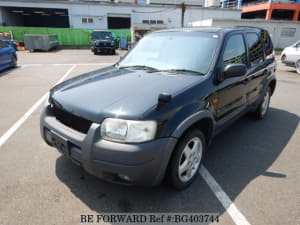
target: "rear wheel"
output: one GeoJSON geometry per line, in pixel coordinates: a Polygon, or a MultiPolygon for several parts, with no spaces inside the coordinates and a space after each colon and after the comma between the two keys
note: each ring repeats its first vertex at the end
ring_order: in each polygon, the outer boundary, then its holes
{"type": "Polygon", "coordinates": [[[197,177],[199,168],[205,151],[206,144],[205,140],[204,135],[201,131],[196,129],[192,129],[185,134],[180,140],[177,146],[174,151],[170,164],[168,176],[173,187],[177,189],[183,189],[188,187],[194,180],[197,177]]]}
{"type": "Polygon", "coordinates": [[[300,74],[300,59],[296,61],[295,66],[297,73],[300,74]]]}
{"type": "Polygon", "coordinates": [[[270,87],[268,87],[265,92],[262,100],[260,104],[255,112],[255,117],[258,119],[263,119],[267,113],[268,111],[270,100],[271,95],[271,91],[270,87]]]}

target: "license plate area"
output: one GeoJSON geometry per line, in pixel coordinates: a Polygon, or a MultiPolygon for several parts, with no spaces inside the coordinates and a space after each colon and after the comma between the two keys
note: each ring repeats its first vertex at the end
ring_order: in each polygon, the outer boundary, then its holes
{"type": "Polygon", "coordinates": [[[52,132],[51,133],[52,139],[52,143],[54,147],[55,147],[62,153],[66,155],[69,155],[69,144],[67,139],[63,137],[56,133],[52,132]]]}

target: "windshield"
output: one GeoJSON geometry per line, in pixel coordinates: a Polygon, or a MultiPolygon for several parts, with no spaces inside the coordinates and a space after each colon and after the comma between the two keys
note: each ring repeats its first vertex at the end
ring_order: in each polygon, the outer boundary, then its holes
{"type": "Polygon", "coordinates": [[[138,43],[119,64],[120,69],[121,67],[141,66],[154,68],[158,70],[187,71],[195,71],[203,74],[207,73],[218,42],[218,35],[214,33],[192,32],[165,32],[163,33],[156,33],[150,34],[141,39],[138,43]]]}
{"type": "Polygon", "coordinates": [[[112,34],[109,32],[105,32],[101,31],[97,32],[98,31],[92,33],[92,39],[110,39],[112,38],[112,34]]]}

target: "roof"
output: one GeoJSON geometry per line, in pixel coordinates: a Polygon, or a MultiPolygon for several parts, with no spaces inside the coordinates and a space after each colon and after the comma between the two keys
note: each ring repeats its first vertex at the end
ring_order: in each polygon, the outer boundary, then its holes
{"type": "Polygon", "coordinates": [[[239,30],[262,30],[262,29],[257,27],[239,26],[235,26],[230,27],[196,27],[182,28],[168,29],[156,31],[157,32],[204,32],[221,33],[226,33],[239,30]]]}

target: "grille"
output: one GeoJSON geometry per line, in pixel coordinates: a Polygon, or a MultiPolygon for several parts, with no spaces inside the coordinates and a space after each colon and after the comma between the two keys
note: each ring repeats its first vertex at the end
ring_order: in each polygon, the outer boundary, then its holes
{"type": "Polygon", "coordinates": [[[100,42],[96,45],[99,47],[109,47],[110,45],[110,43],[106,43],[100,42]]]}
{"type": "Polygon", "coordinates": [[[52,109],[53,113],[57,120],[64,124],[65,125],[78,131],[82,133],[87,133],[92,123],[91,121],[85,119],[72,114],[61,109],[56,106],[53,105],[52,109]]]}

